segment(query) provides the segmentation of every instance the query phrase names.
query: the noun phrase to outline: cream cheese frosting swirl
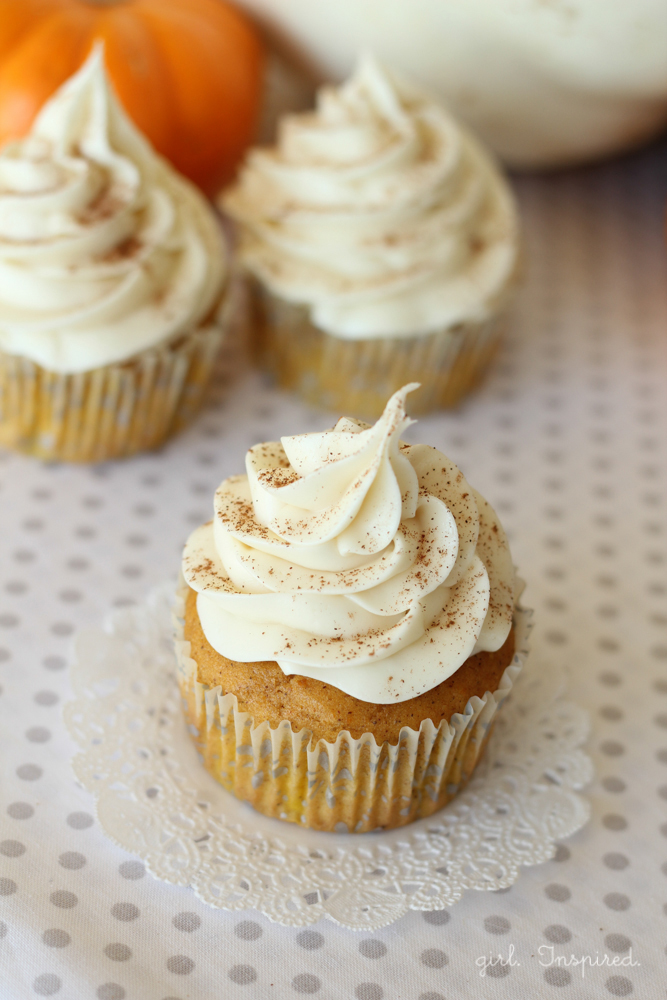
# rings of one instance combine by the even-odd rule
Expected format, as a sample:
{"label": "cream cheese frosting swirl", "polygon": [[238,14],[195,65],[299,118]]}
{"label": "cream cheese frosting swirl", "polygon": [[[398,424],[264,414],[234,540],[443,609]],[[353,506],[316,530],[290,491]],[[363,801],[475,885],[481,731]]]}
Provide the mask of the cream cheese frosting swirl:
{"label": "cream cheese frosting swirl", "polygon": [[500,649],[510,630],[514,608],[515,576],[506,536],[491,506],[469,485],[457,467],[433,446],[403,444],[399,436],[411,422],[405,413],[405,397],[417,384],[410,384],[394,394],[374,427],[343,417],[330,431],[293,436],[251,448],[246,457],[246,474],[225,479],[215,494],[214,520],[196,529],[185,546],[182,566],[185,580],[197,593],[197,610],[206,639],[221,655],[240,662],[276,660],[284,672],[319,679],[363,701],[379,704],[405,701],[439,685],[476,651]]}
{"label": "cream cheese frosting swirl", "polygon": [[516,268],[518,245],[517,216],[509,186],[487,152],[439,105],[388,74],[368,55],[348,82],[340,88],[322,88],[315,111],[283,118],[276,147],[251,151],[238,183],[223,199],[224,208],[241,224],[240,254],[248,268],[275,293],[289,301],[308,305],[313,323],[342,339],[419,335],[465,322],[485,321],[503,305]]}
{"label": "cream cheese frosting swirl", "polygon": [[156,154],[125,113],[107,83],[101,47],[97,47],[82,68],[44,105],[27,138],[8,144],[0,153],[0,350],[30,359],[52,372],[74,373],[121,361],[190,330],[208,318],[219,297],[225,279],[226,257],[216,217],[201,194]]}

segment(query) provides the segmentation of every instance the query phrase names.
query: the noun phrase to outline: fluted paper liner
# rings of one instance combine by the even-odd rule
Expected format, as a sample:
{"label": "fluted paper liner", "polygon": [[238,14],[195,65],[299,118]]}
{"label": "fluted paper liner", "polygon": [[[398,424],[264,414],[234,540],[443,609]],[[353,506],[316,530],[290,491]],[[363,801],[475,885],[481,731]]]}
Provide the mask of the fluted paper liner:
{"label": "fluted paper liner", "polygon": [[435,812],[451,800],[466,783],[482,755],[498,711],[526,660],[530,612],[517,606],[514,618],[516,653],[504,672],[497,691],[469,699],[464,711],[436,727],[430,719],[423,720],[418,731],[404,726],[395,745],[385,743],[379,746],[370,732],[357,739],[342,731],[334,743],[313,739],[309,729],[294,733],[288,720],[284,720],[273,730],[267,720],[256,724],[249,713],[240,711],[236,696],[197,681],[197,663],[190,657],[190,643],[183,638],[186,586],[180,587],[174,617],[179,683],[189,729],[207,770],[229,791],[262,813],[319,830],[359,832],[398,827]]}
{"label": "fluted paper liner", "polygon": [[169,436],[187,424],[199,408],[224,336],[226,310],[222,310],[214,323],[182,335],[172,342],[144,351],[134,358],[77,374],[62,374],[48,371],[29,359],[0,352],[0,444],[46,459],[79,462],[98,462],[156,448]]}
{"label": "fluted paper liner", "polygon": [[252,337],[259,362],[273,374],[281,387],[296,392],[309,403],[338,412],[378,418],[383,411],[387,399],[408,382],[417,381],[422,385],[411,404],[411,413],[418,414],[455,406],[480,381],[500,342],[504,325],[503,313],[483,322],[466,322],[417,336],[346,339],[333,336],[312,324],[308,306],[288,302],[271,293],[254,278],[250,278]]}

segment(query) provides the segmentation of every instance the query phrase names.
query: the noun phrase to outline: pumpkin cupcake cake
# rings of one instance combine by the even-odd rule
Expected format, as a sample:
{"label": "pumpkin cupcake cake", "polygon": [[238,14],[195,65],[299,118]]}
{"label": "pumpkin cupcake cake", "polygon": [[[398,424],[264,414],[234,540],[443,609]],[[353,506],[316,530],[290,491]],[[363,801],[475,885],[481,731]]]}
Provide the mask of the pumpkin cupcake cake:
{"label": "pumpkin cupcake cake", "polygon": [[275,147],[250,151],[237,183],[220,202],[239,226],[239,255],[251,280],[253,307],[252,325],[259,357],[285,388],[295,389],[310,402],[339,411],[378,417],[388,396],[410,379],[423,385],[415,412],[454,405],[475,385],[497,346],[506,307],[516,284],[519,239],[517,214],[510,188],[490,154],[444,108],[384,69],[368,55],[343,87],[321,89],[315,111],[284,117]]}
{"label": "pumpkin cupcake cake", "polygon": [[0,153],[0,443],[48,459],[100,461],[156,447],[191,418],[201,401],[222,337],[228,273],[227,256],[217,219],[202,194],[153,151],[120,106],[106,79],[101,48],[96,49],[85,64],[44,106],[27,137],[5,146]]}
{"label": "pumpkin cupcake cake", "polygon": [[498,710],[519,671],[525,652],[527,614],[516,607],[517,582],[505,534],[491,506],[468,484],[457,467],[435,448],[402,443],[409,385],[395,393],[374,427],[343,417],[330,431],[288,437],[250,449],[245,474],[226,479],[216,491],[213,520],[194,531],[185,547],[176,622],[179,680],[186,715],[205,766],[222,785],[263,813],[320,830],[362,831],[400,826],[441,808],[466,783],[482,754]]}

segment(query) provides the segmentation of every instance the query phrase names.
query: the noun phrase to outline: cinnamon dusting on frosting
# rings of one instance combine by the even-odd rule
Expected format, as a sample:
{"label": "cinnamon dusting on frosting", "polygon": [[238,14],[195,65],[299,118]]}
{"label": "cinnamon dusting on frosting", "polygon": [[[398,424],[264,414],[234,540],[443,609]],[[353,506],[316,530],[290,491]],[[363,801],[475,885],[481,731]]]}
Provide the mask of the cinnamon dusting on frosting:
{"label": "cinnamon dusting on frosting", "polygon": [[326,87],[319,92],[315,111],[283,118],[275,148],[251,150],[237,182],[224,196],[222,205],[240,225],[240,254],[247,267],[279,297],[308,306],[313,324],[333,335],[347,339],[414,336],[489,318],[503,307],[513,280],[518,254],[518,218],[509,187],[490,156],[445,109],[368,57],[363,57],[350,80],[338,88]]}
{"label": "cinnamon dusting on frosting", "polygon": [[145,350],[169,342],[174,343],[208,321],[216,322],[227,269],[225,250],[217,219],[202,194],[154,151],[126,114],[107,81],[101,48],[97,46],[83,67],[45,103],[27,136],[5,146],[0,153],[0,350],[29,359],[51,372],[76,373],[130,360]]}
{"label": "cinnamon dusting on frosting", "polygon": [[399,437],[409,422],[404,410],[405,395],[416,386],[407,386],[392,397],[379,421],[372,427],[342,418],[330,432],[292,437],[249,450],[246,475],[228,478],[215,493],[215,519],[192,534],[184,552],[183,571],[188,584],[199,593],[198,610],[207,640],[223,655],[238,661],[276,660],[285,672],[323,680],[363,700],[384,703],[409,699],[439,684],[475,651],[499,649],[506,639],[512,620],[514,573],[505,536],[490,506],[467,484],[461,472],[432,447],[402,444]]}

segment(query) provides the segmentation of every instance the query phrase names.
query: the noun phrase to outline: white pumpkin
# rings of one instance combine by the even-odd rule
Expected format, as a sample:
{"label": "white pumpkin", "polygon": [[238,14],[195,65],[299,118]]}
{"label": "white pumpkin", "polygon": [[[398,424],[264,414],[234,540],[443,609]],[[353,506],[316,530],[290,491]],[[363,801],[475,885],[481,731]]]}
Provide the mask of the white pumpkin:
{"label": "white pumpkin", "polygon": [[667,124],[667,0],[238,0],[321,76],[341,80],[349,74],[359,51],[368,48],[389,64],[440,94],[457,115],[470,124],[509,165],[526,168],[561,166],[611,154],[642,143]]}

